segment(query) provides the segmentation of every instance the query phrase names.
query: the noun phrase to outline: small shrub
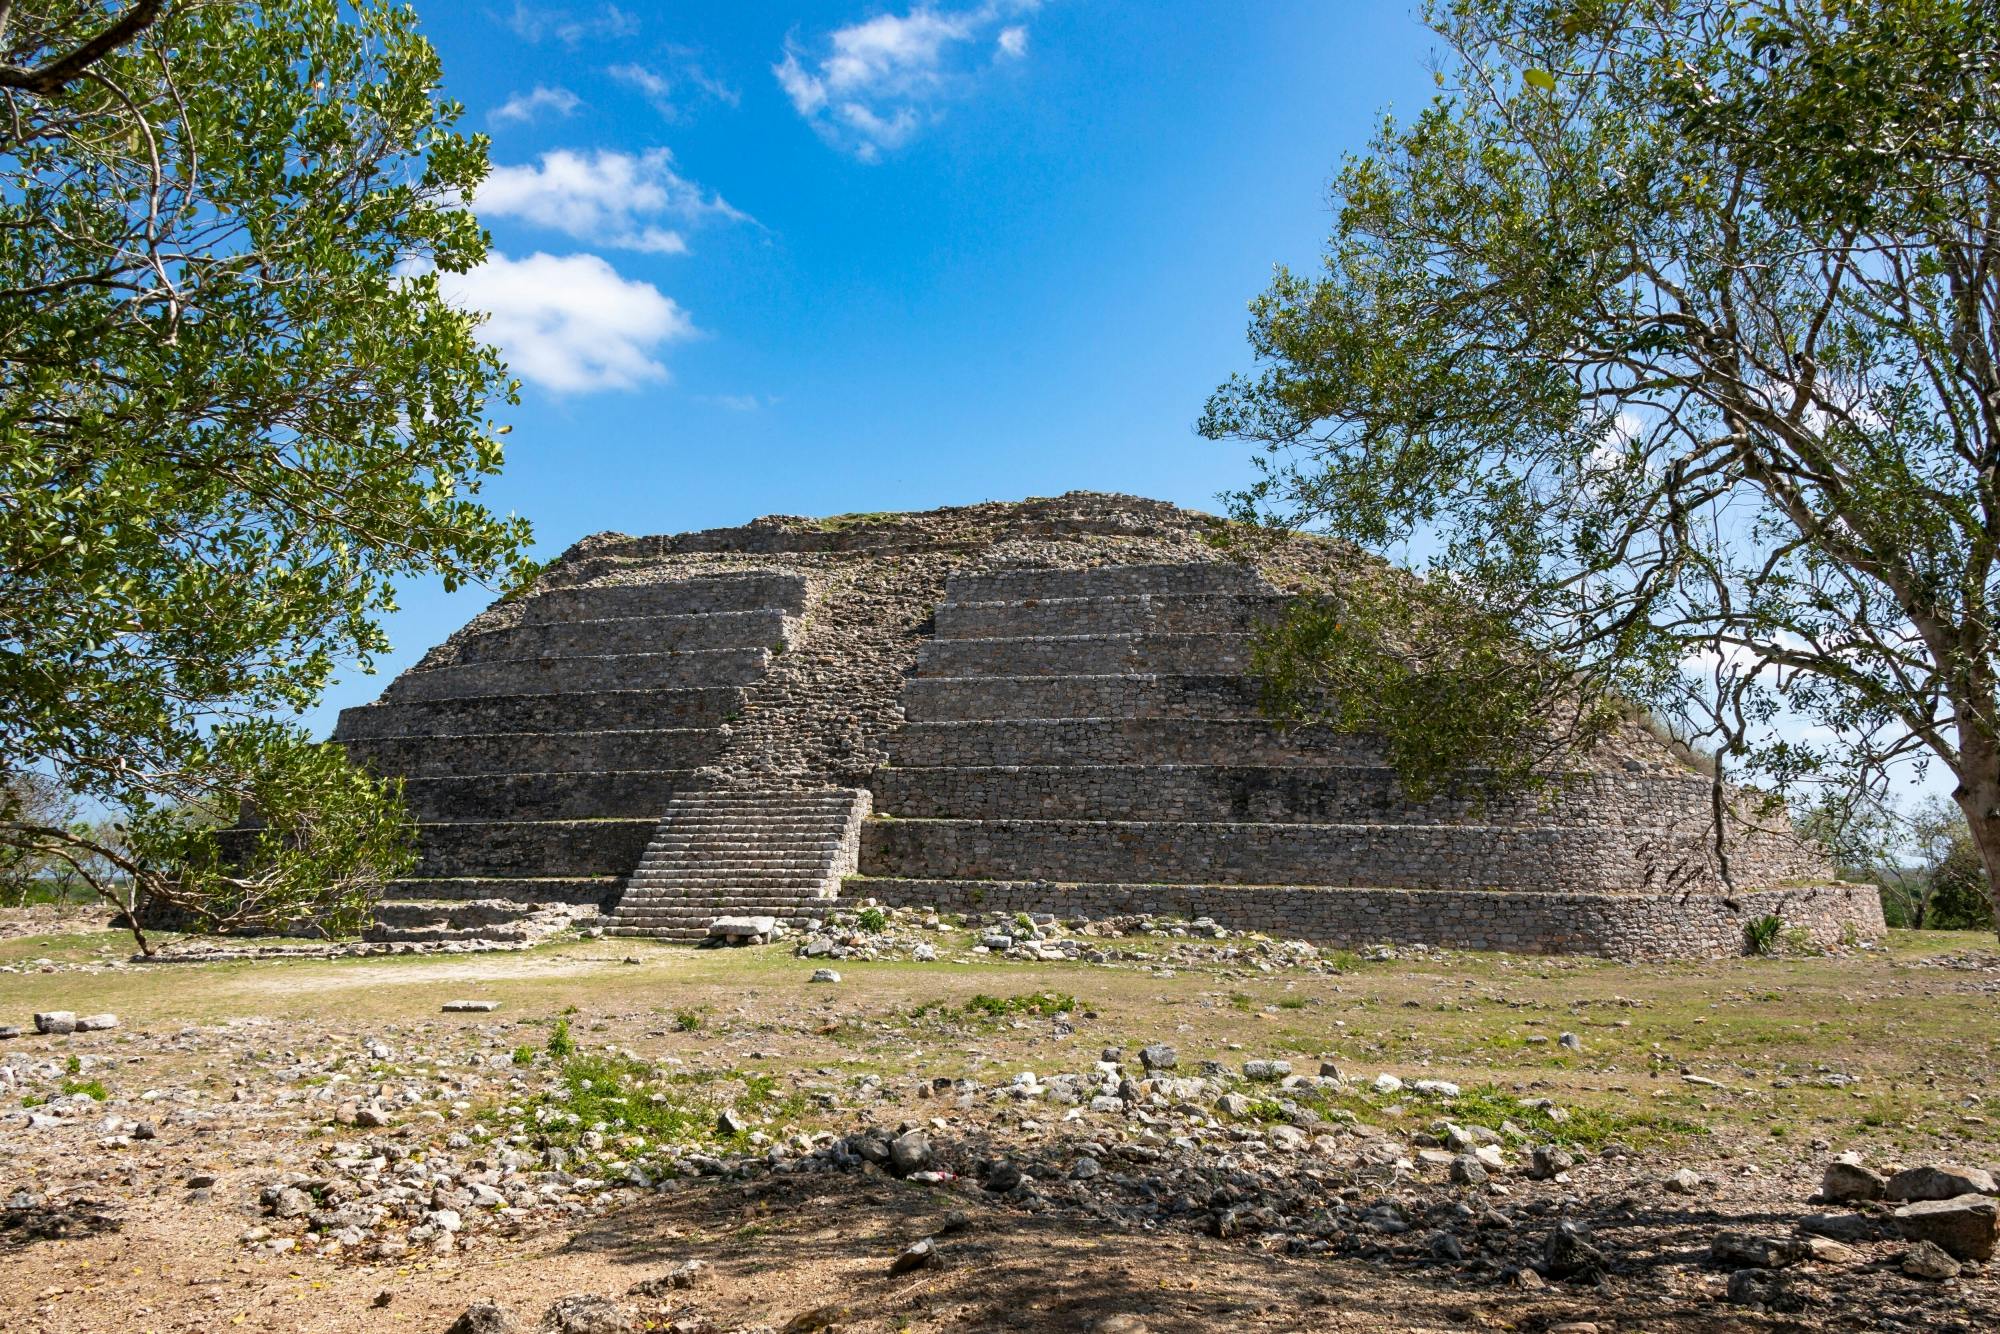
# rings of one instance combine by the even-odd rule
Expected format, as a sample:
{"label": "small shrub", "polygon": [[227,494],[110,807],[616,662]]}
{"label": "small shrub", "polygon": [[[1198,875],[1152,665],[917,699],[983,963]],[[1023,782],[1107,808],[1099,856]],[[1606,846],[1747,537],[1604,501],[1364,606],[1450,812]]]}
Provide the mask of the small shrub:
{"label": "small shrub", "polygon": [[856,915],[857,925],[863,930],[873,933],[883,931],[889,922],[885,911],[879,907],[870,906],[862,909]]}
{"label": "small shrub", "polygon": [[699,1031],[704,1023],[704,1015],[699,1009],[684,1008],[676,1011],[674,1015],[674,1027],[677,1031],[689,1033]]}
{"label": "small shrub", "polygon": [[513,1049],[511,1058],[514,1065],[519,1066],[528,1066],[532,1064],[535,1058],[535,1052],[532,1046],[526,1044],[522,1044]]}
{"label": "small shrub", "polygon": [[571,1034],[568,1018],[559,1018],[556,1022],[546,1045],[547,1052],[557,1060],[566,1060],[576,1055],[577,1045]]}
{"label": "small shrub", "polygon": [[965,1004],[964,1008],[967,1013],[998,1019],[1019,1015],[1047,1017],[1074,1012],[1078,1007],[1074,997],[1063,993],[1050,992],[1018,995],[1004,998],[978,993]]}
{"label": "small shrub", "polygon": [[65,1095],[84,1095],[95,1101],[102,1102],[108,1099],[109,1093],[105,1085],[96,1079],[86,1080],[67,1079],[61,1086],[61,1092]]}
{"label": "small shrub", "polygon": [[1781,918],[1767,914],[1747,922],[1744,929],[1746,950],[1753,956],[1767,956],[1773,954],[1784,926]]}

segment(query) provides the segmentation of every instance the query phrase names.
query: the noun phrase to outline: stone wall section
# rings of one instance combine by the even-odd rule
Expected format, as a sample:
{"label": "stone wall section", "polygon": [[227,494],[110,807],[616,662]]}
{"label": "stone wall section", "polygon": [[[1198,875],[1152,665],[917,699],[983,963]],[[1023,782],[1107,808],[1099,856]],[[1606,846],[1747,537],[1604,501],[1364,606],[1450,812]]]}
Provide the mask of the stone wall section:
{"label": "stone wall section", "polygon": [[849,880],[847,894],[901,907],[927,907],[946,912],[1051,913],[1061,917],[1094,919],[1129,914],[1209,917],[1231,929],[1260,931],[1345,948],[1392,942],[1516,952],[1593,955],[1631,960],[1721,957],[1745,953],[1748,923],[1770,914],[1820,949],[1879,938],[1884,931],[1879,897],[1871,885],[1827,885],[1750,891],[1727,897],[1704,893],[1627,894],[1358,889],[1297,886],[1246,887],[1167,884],[1061,884],[1049,882],[867,879]]}

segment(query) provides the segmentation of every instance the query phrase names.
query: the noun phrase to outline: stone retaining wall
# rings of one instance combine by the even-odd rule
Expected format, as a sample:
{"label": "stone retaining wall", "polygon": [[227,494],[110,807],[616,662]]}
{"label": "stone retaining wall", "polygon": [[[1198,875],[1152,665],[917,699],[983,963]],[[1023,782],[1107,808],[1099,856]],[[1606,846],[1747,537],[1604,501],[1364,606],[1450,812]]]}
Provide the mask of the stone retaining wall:
{"label": "stone retaining wall", "polygon": [[1244,633],[1165,634],[1149,632],[1005,639],[930,639],[923,642],[916,662],[919,675],[937,677],[1000,676],[1013,677],[1124,674],[1247,674],[1251,669],[1251,643]]}
{"label": "stone retaining wall", "polygon": [[493,773],[563,774],[652,769],[693,769],[711,759],[726,739],[718,727],[554,732],[534,734],[508,733],[352,738],[344,741],[349,757],[385,773],[417,777],[442,777]]}
{"label": "stone retaining wall", "polygon": [[1083,884],[854,878],[843,887],[843,899],[874,898],[891,906],[930,907],[949,912],[1044,912],[1090,919],[1137,913],[1212,918],[1231,929],[1266,932],[1337,948],[1389,942],[1628,959],[1707,958],[1745,953],[1745,928],[1752,920],[1771,914],[1821,948],[1879,938],[1884,930],[1878,892],[1870,886],[1834,885],[1745,892],[1730,900],[1711,894],[1518,893],[1435,890],[1347,890],[1302,886],[1244,888],[1208,885]]}
{"label": "stone retaining wall", "polygon": [[675,792],[692,784],[694,769],[653,767],[635,770],[556,773],[475,773],[447,776],[405,777],[404,795],[408,808],[425,821],[560,820],[657,817]]}
{"label": "stone retaining wall", "polygon": [[943,604],[937,611],[936,634],[940,640],[1116,633],[1243,633],[1278,618],[1286,600],[1278,596],[1195,594],[1171,595],[1127,594],[1104,598],[1074,598]]}
{"label": "stone retaining wall", "polygon": [[541,657],[565,657],[736,648],[776,648],[787,640],[792,618],[776,608],[695,615],[678,614],[555,623],[537,622],[472,634],[460,644],[459,662],[471,662]]}
{"label": "stone retaining wall", "polygon": [[[803,609],[806,597],[806,581],[795,573],[760,570],[741,572],[689,571],[693,578],[676,578],[673,570],[661,570],[653,580],[600,586],[554,587],[522,600],[520,621],[524,624],[776,609],[793,614]],[[577,571],[563,571],[572,578]]]}
{"label": "stone retaining wall", "polygon": [[561,731],[597,732],[632,729],[714,727],[741,712],[747,692],[739,686],[655,690],[626,689],[580,693],[544,693],[487,696],[407,703],[380,702],[342,710],[334,739],[442,736],[508,733],[545,734]]}
{"label": "stone retaining wall", "polygon": [[[877,877],[990,879],[1039,878],[1075,882],[1150,882],[1486,889],[1556,892],[1581,884],[1615,893],[1665,889],[1713,881],[1700,828],[1531,827],[1527,826],[1116,822],[1008,820],[980,821],[890,819],[871,823],[864,832],[862,870]],[[1751,882],[1791,879],[1781,859],[1774,858],[1743,878]]]}
{"label": "stone retaining wall", "polygon": [[896,766],[950,768],[1116,764],[1213,764],[1222,756],[1242,764],[1377,764],[1384,757],[1380,743],[1371,738],[1316,727],[1280,730],[1258,719],[1144,718],[1024,719],[962,719],[908,724],[889,737],[889,761]]}
{"label": "stone retaining wall", "polygon": [[385,701],[401,703],[526,694],[693,688],[749,684],[763,674],[773,655],[768,647],[555,658],[533,658],[474,662],[406,672],[384,693]]}
{"label": "stone retaining wall", "polygon": [[904,713],[911,721],[1169,717],[1193,715],[1211,718],[1257,717],[1258,692],[1253,682],[1241,675],[1106,675],[1067,677],[940,677],[910,679],[903,692]]}
{"label": "stone retaining wall", "polygon": [[1140,821],[1220,820],[1246,822],[1457,824],[1630,827],[1701,826],[1709,819],[1710,785],[1696,774],[1589,774],[1543,791],[1483,797],[1475,790],[1417,801],[1404,792],[1392,767],[1362,763],[1263,765],[1224,763],[1076,765],[1022,767],[888,768],[874,774],[873,787],[881,809],[907,819],[1045,819]]}

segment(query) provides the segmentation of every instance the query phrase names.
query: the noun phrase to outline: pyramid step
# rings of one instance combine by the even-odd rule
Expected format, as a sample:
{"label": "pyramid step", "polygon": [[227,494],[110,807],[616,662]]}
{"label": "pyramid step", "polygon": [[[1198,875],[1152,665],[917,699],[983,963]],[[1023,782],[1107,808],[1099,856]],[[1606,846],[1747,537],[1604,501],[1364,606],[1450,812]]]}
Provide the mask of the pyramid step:
{"label": "pyramid step", "polygon": [[532,595],[523,602],[522,622],[539,623],[665,615],[696,615],[717,612],[779,609],[795,615],[805,609],[808,585],[804,576],[776,571],[751,571],[687,578],[554,588]]}
{"label": "pyramid step", "polygon": [[1076,819],[1144,822],[1211,819],[1228,822],[1535,825],[1545,827],[1614,825],[1635,818],[1656,826],[1662,798],[1675,797],[1689,822],[1704,819],[1709,780],[1681,769],[1570,775],[1564,784],[1522,794],[1488,793],[1479,788],[1477,773],[1467,773],[1465,786],[1417,801],[1404,790],[1394,769],[1386,765],[1077,765],[1071,766],[968,766],[950,769],[883,768],[872,776],[877,808],[901,818],[996,819]]}
{"label": "pyramid step", "polygon": [[863,832],[860,866],[867,874],[922,879],[1034,880],[1120,883],[1355,886],[1420,889],[1481,889],[1558,893],[1580,888],[1633,893],[1675,883],[1704,865],[1703,827],[1548,827],[1477,824],[1403,824],[1030,820],[918,820],[869,821]]}
{"label": "pyramid step", "polygon": [[763,676],[772,657],[769,647],[681,651],[677,652],[609,654],[561,658],[547,657],[498,659],[409,670],[384,691],[385,703],[429,702],[501,695],[649,689],[680,689],[747,685]]}
{"label": "pyramid step", "polygon": [[715,727],[596,731],[516,732],[353,738],[342,743],[350,759],[382,773],[408,777],[458,777],[507,773],[595,773],[611,771],[691,770],[712,760],[727,742],[727,735]]}
{"label": "pyramid step", "polygon": [[892,764],[900,768],[1060,766],[1076,764],[1194,764],[1224,762],[1251,765],[1330,765],[1344,763],[1380,764],[1384,756],[1379,742],[1317,726],[1283,730],[1260,718],[1152,718],[997,719],[909,722],[892,734],[886,742]]}
{"label": "pyramid step", "polygon": [[405,777],[403,793],[406,804],[420,822],[451,822],[471,820],[555,820],[619,817],[656,817],[668,805],[676,788],[691,780],[694,772],[685,768],[635,771],[606,770],[588,773],[514,773]]}
{"label": "pyramid step", "polygon": [[596,877],[527,877],[505,878],[475,877],[432,879],[404,879],[391,882],[385,887],[383,902],[408,901],[438,902],[443,900],[506,899],[532,904],[542,903],[599,904],[617,892],[621,881],[615,876]]}
{"label": "pyramid step", "polygon": [[383,701],[342,710],[333,738],[338,741],[393,736],[417,738],[499,733],[601,732],[622,730],[717,726],[742,712],[747,696],[742,686],[711,686],[681,689],[562,690],[545,693],[496,693],[467,698],[406,703]]}
{"label": "pyramid step", "polygon": [[505,659],[687,651],[699,649],[774,648],[786,642],[792,626],[790,615],[779,608],[753,610],[537,622],[473,634],[457,645],[459,663]]}
{"label": "pyramid step", "polygon": [[1289,600],[1279,595],[1254,594],[1137,594],[1088,597],[945,603],[935,612],[935,637],[940,640],[1131,632],[1206,633],[1249,632],[1278,619]]}
{"label": "pyramid step", "polygon": [[904,683],[903,704],[907,720],[920,723],[967,720],[1173,717],[1257,719],[1259,690],[1255,682],[1239,673],[1196,675],[1113,674],[1035,677],[984,676],[911,678]]}
{"label": "pyramid step", "polygon": [[1077,569],[1007,570],[954,576],[947,583],[946,602],[953,603],[1126,596],[1137,594],[1178,594],[1263,593],[1271,589],[1245,567],[1217,562],[1110,566]]}
{"label": "pyramid step", "polygon": [[920,645],[916,673],[921,677],[1043,677],[1116,674],[1246,674],[1252,669],[1252,640],[1243,633],[1197,633],[1128,632],[1020,638],[928,639]]}

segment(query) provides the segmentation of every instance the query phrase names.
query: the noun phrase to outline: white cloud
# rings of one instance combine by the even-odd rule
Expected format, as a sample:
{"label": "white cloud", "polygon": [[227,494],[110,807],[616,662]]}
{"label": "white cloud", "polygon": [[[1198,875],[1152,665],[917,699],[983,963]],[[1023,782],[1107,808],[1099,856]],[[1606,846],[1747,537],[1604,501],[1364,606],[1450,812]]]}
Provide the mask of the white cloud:
{"label": "white cloud", "polygon": [[976,46],[992,33],[996,52],[1015,60],[1026,56],[1028,28],[1006,21],[1038,10],[1041,0],[990,0],[972,9],[946,11],[921,3],[903,14],[885,13],[833,31],[814,53],[789,40],[782,60],[771,70],[797,111],[830,143],[869,161],[909,140],[926,120],[938,117],[940,105],[969,83]]}
{"label": "white cloud", "polygon": [[605,70],[609,77],[638,91],[666,118],[673,121],[684,120],[693,106],[712,101],[735,107],[740,103],[740,91],[710,73],[695,58],[699,53],[693,48],[669,47],[665,64],[658,66],[630,63],[614,64]]}
{"label": "white cloud", "polygon": [[473,205],[482,216],[513,218],[599,245],[663,254],[684,254],[688,247],[682,233],[662,221],[693,227],[712,221],[741,222],[751,220],[721,197],[676,173],[667,149],[654,149],[639,155],[601,149],[588,155],[567,149],[542,154],[538,163],[496,167],[477,191]]}
{"label": "white cloud", "polygon": [[606,73],[616,81],[624,83],[637,89],[651,98],[666,99],[671,95],[672,87],[668,79],[645,66],[634,63],[609,66]]}
{"label": "white cloud", "polygon": [[574,47],[586,40],[627,38],[636,35],[641,25],[636,17],[609,3],[582,15],[567,9],[537,7],[519,0],[504,21],[517,36],[530,43],[552,39],[568,47]]}
{"label": "white cloud", "polygon": [[502,348],[513,374],[563,394],[629,388],[665,378],[668,371],[652,354],[662,344],[694,337],[696,330],[685,310],[649,283],[622,278],[604,258],[588,253],[558,256],[538,252],[517,260],[496,252],[481,266],[463,274],[437,273],[438,288],[455,305],[487,315],[481,333]]}
{"label": "white cloud", "polygon": [[539,119],[546,111],[565,118],[573,114],[582,103],[577,96],[565,88],[538,85],[529,92],[514,94],[490,113],[488,119],[492,124],[529,123]]}

